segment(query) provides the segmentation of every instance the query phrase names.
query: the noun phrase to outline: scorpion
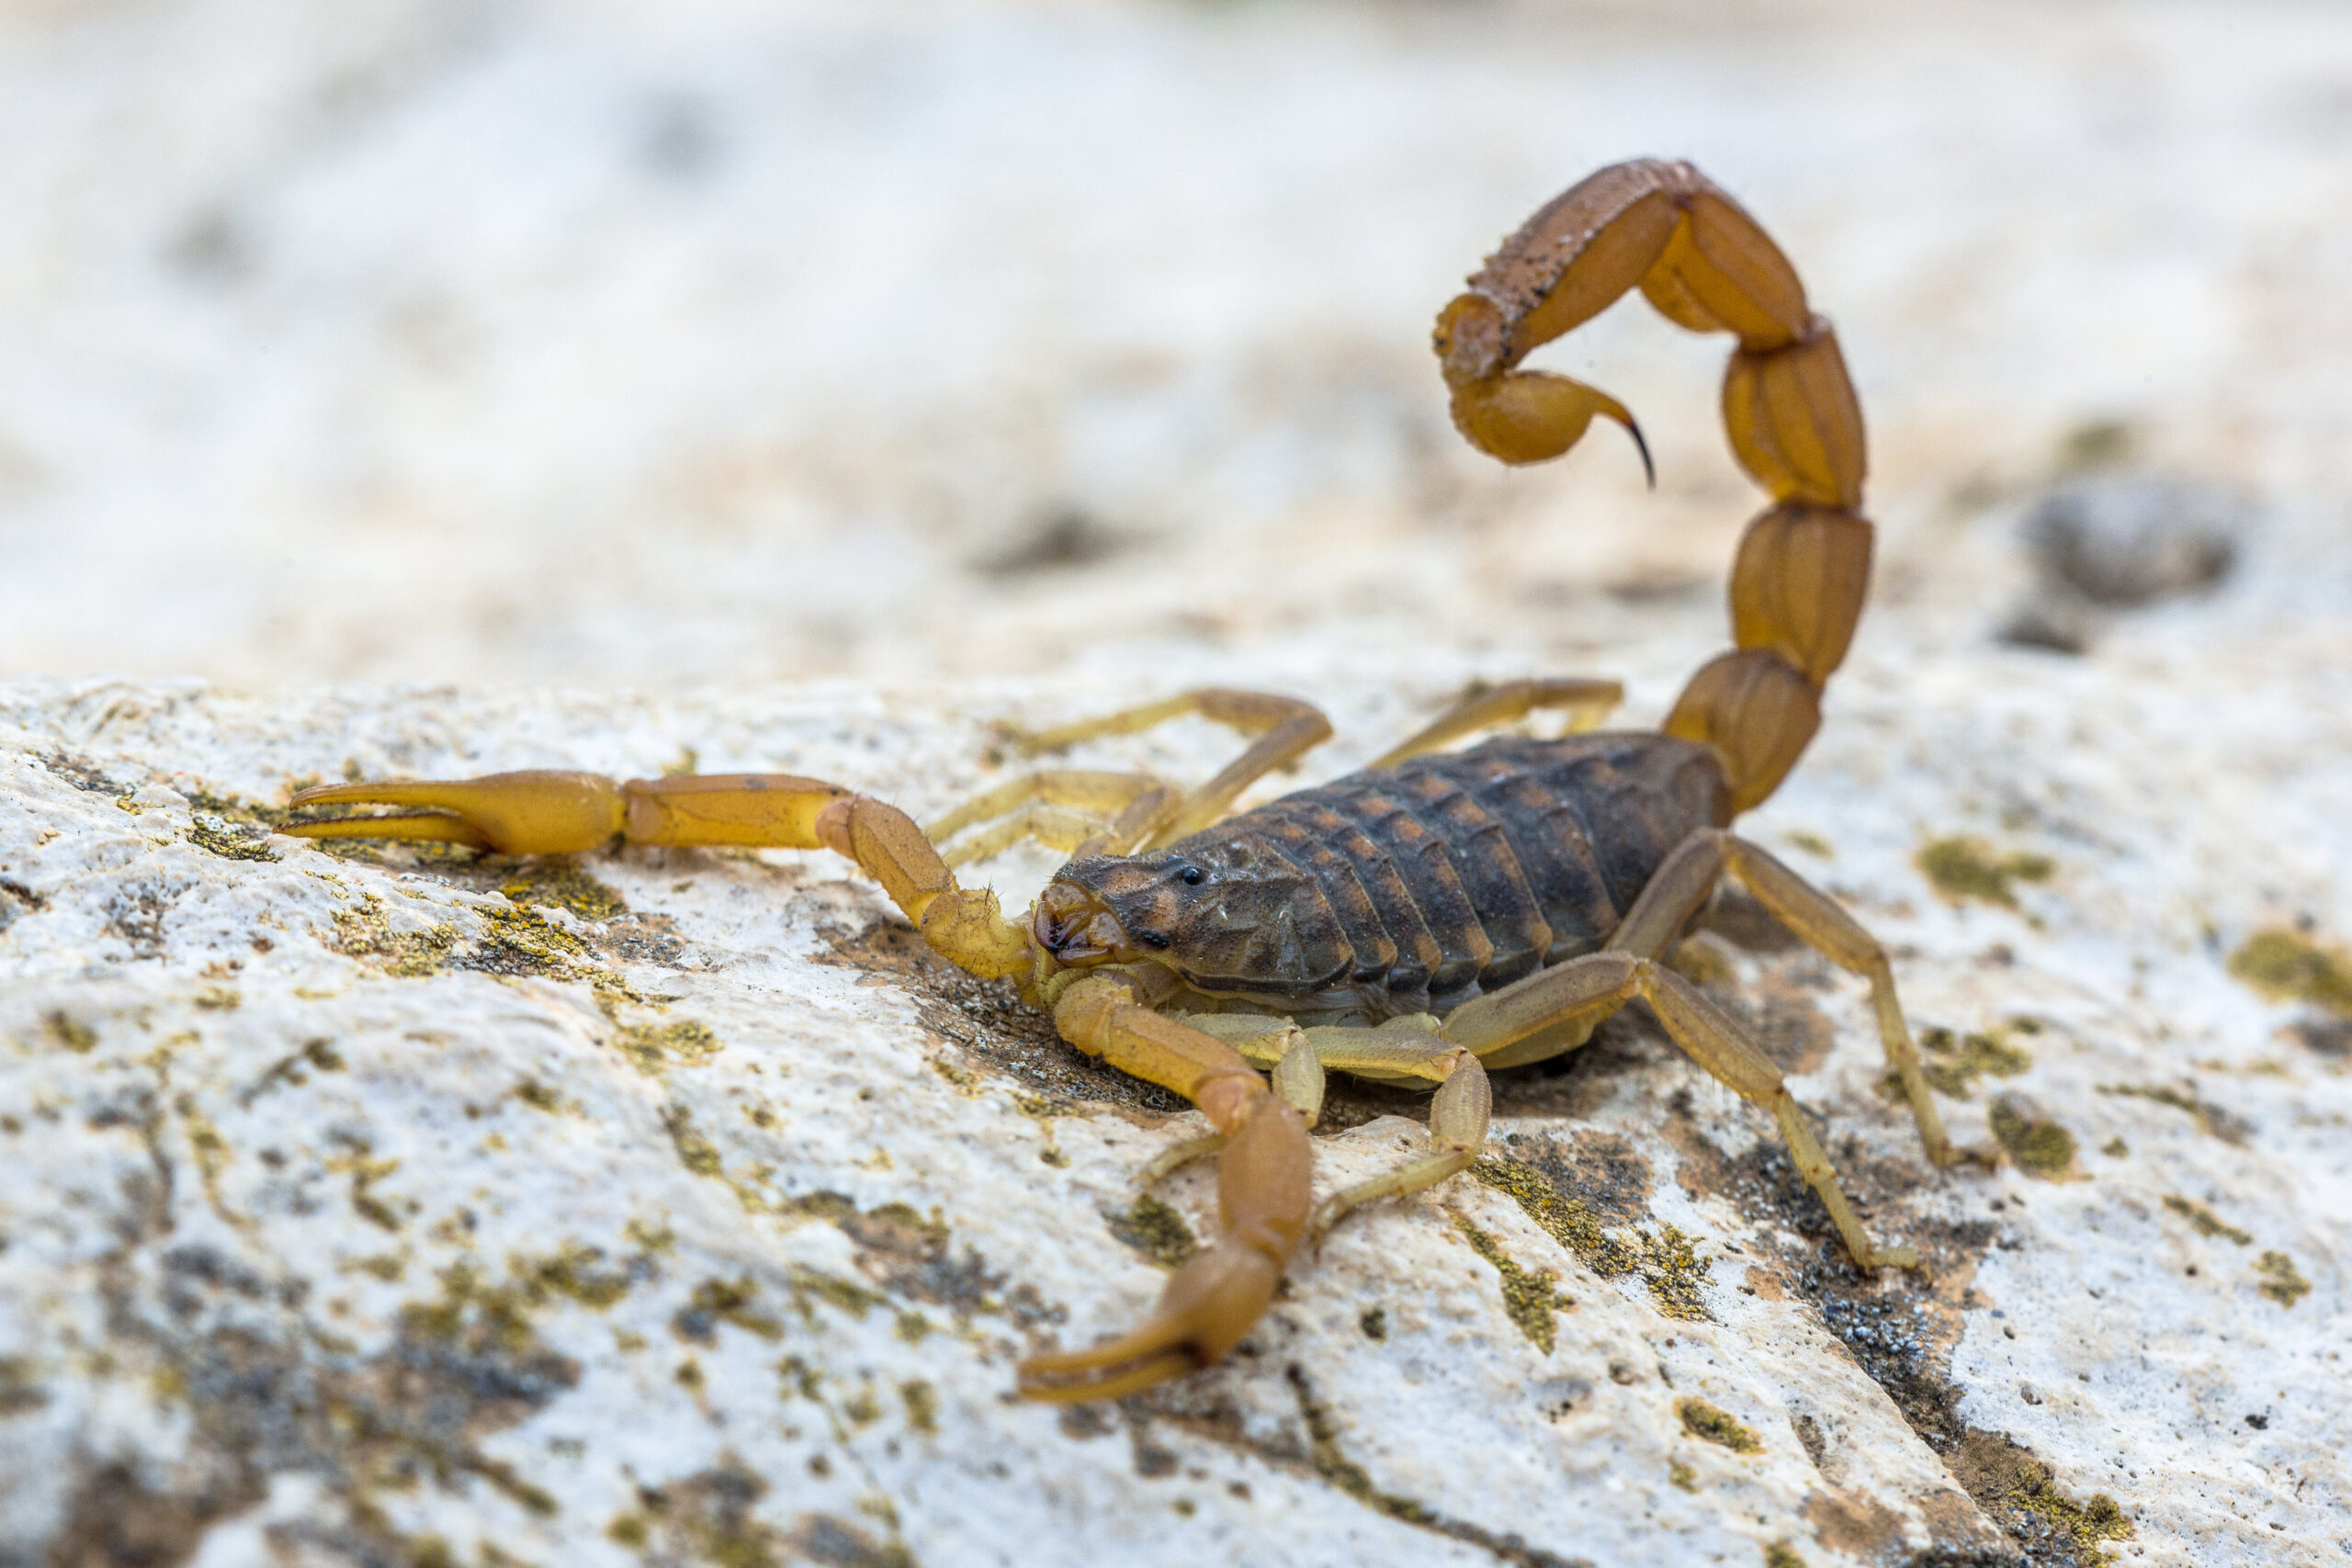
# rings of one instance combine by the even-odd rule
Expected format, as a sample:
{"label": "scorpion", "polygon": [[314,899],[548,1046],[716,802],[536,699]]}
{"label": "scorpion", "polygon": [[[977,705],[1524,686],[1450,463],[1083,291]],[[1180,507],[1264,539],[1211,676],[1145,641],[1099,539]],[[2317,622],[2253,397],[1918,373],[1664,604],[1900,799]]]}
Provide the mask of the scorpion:
{"label": "scorpion", "polygon": [[[1867,981],[1884,1052],[1936,1166],[1956,1161],[1923,1077],[1884,950],[1850,914],[1729,825],[1771,795],[1817,730],[1824,683],[1844,659],[1864,600],[1874,530],[1859,511],[1865,462],[1861,415],[1834,333],[1775,243],[1733,198],[1687,163],[1643,159],[1601,169],[1545,205],[1507,240],[1439,315],[1433,337],[1456,426],[1476,447],[1510,465],[1564,455],[1599,414],[1625,427],[1650,465],[1634,417],[1605,391],[1520,363],[1635,288],[1679,327],[1736,337],[1721,399],[1731,450],[1773,502],[1745,531],[1728,582],[1734,647],[1697,670],[1657,733],[1597,728],[1622,693],[1606,680],[1531,679],[1478,690],[1361,772],[1229,815],[1242,791],[1332,734],[1322,712],[1288,696],[1211,689],[1021,737],[1033,755],[1193,715],[1249,738],[1239,757],[1190,792],[1144,775],[1049,767],[1024,773],[922,828],[899,808],[830,782],[783,774],[686,775],[622,783],[583,773],[532,770],[457,782],[371,782],[307,788],[293,803],[397,808],[296,822],[291,834],[434,841],[514,855],[579,853],[609,845],[825,848],[854,861],[944,959],[980,977],[1008,977],[1072,1047],[1190,1100],[1215,1130],[1154,1159],[1143,1180],[1214,1154],[1222,1233],[1171,1276],[1148,1320],[1110,1342],[1023,1360],[1019,1393],[1047,1402],[1119,1397],[1217,1362],[1263,1315],[1294,1254],[1356,1207],[1432,1188],[1479,1158],[1492,1111],[1488,1073],[1575,1050],[1613,1012],[1639,998],[1698,1066],[1770,1115],[1853,1261],[1866,1270],[1919,1266],[1913,1248],[1873,1244],[1782,1075],[1745,1028],[1664,961],[1728,876],[1814,950]],[[1433,1089],[1427,1152],[1314,1202],[1311,1139],[1328,1070]],[[1027,839],[1072,855],[1021,919],[953,870]],[[1541,712],[1565,713],[1565,734],[1449,745]]]}

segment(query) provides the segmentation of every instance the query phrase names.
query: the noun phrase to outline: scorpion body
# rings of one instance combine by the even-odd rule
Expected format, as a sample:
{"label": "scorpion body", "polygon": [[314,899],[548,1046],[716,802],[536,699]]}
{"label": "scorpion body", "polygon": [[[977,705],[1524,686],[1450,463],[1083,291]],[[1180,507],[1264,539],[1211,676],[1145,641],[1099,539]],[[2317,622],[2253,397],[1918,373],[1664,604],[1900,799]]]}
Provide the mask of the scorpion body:
{"label": "scorpion body", "polygon": [[[1456,425],[1475,446],[1509,463],[1565,453],[1599,414],[1640,433],[1616,399],[1521,361],[1634,288],[1679,326],[1736,336],[1722,407],[1734,454],[1774,499],[1743,537],[1729,587],[1735,648],[1699,669],[1656,734],[1591,732],[1620,694],[1613,682],[1532,679],[1476,692],[1363,772],[1227,818],[1242,790],[1330,735],[1322,714],[1293,698],[1213,689],[1019,738],[1038,752],[1193,714],[1251,736],[1239,758],[1189,793],[1147,776],[1053,768],[1023,774],[922,829],[898,808],[831,783],[777,773],[616,781],[572,772],[337,785],[301,792],[295,804],[356,803],[415,809],[293,824],[297,836],[432,840],[514,853],[577,853],[610,843],[829,848],[872,875],[934,951],[975,975],[1009,978],[1076,1048],[1190,1099],[1213,1130],[1165,1151],[1146,1179],[1192,1157],[1217,1156],[1222,1235],[1174,1274],[1146,1323],[1105,1345],[1033,1357],[1018,1369],[1023,1393],[1050,1401],[1115,1397],[1216,1361],[1264,1314],[1297,1247],[1361,1204],[1431,1188],[1476,1160],[1490,1118],[1487,1071],[1576,1049],[1616,1010],[1639,999],[1699,1066],[1771,1116],[1858,1265],[1911,1267],[1911,1250],[1872,1243],[1780,1072],[1736,1022],[1663,962],[1728,875],[1822,954],[1868,981],[1882,1043],[1932,1161],[1952,1161],[1879,944],[1836,903],[1727,827],[1773,792],[1818,728],[1820,692],[1851,640],[1869,574],[1871,526],[1860,514],[1862,424],[1835,339],[1779,250],[1740,207],[1688,164],[1645,160],[1600,171],[1536,212],[1441,313],[1434,338]],[[1310,1138],[1327,1069],[1433,1087],[1428,1153],[1315,1203]],[[960,886],[952,868],[1033,837],[1073,854],[1024,918],[1008,919],[989,890]],[[1572,716],[1563,739],[1494,740],[1449,755],[1442,747],[1544,709]]]}
{"label": "scorpion body", "polygon": [[1506,739],[1370,770],[1258,807],[1149,854],[1081,858],[1056,876],[1096,895],[1141,948],[1160,952],[1201,1008],[1271,1010],[1303,1021],[1378,1023],[1414,1014],[1442,1015],[1546,966],[1600,948],[1670,852],[1695,830],[1727,824],[1727,790],[1715,757],[1703,746],[1653,733],[1600,733],[1549,740]]}

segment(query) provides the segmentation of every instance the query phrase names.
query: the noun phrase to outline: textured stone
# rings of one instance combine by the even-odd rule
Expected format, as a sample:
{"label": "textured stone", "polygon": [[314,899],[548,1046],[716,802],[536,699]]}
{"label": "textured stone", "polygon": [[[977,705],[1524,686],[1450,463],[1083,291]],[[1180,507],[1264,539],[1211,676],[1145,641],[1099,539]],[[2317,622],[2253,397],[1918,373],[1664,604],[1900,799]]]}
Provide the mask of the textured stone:
{"label": "textured stone", "polygon": [[[351,773],[442,774],[560,762],[648,773],[681,757],[843,777],[929,811],[992,779],[986,720],[1079,712],[1085,694],[1007,685],[922,694],[830,685],[649,701],[360,689],[256,700],[186,684],[18,682],[1,689],[0,1106],[0,1538],[52,1561],[448,1558],[1050,1562],[1676,1561],[1980,1561],[2091,1562],[2103,1534],[2132,1562],[2317,1562],[2351,1526],[2341,1463],[2345,1080],[2301,1035],[2325,1002],[2267,1001],[2225,962],[2253,934],[2305,916],[2343,933],[2344,831],[2326,768],[2350,740],[2324,687],[2344,632],[2323,620],[2237,636],[2209,612],[2193,660],[2151,633],[2076,661],[1982,647],[1941,654],[1888,630],[1838,684],[1835,722],[1752,830],[1843,897],[1890,942],[1960,1136],[1981,1143],[2005,1112],[2061,1129],[2071,1160],[1931,1177],[1889,1102],[1858,986],[1748,917],[1704,937],[1690,966],[1755,1020],[1815,1111],[1872,1226],[1927,1253],[1930,1273],[1868,1281],[1847,1266],[1767,1124],[1630,1019],[1559,1068],[1506,1079],[1489,1167],[1344,1224],[1228,1365],[1116,1407],[1057,1412],[1007,1401],[1017,1356],[1117,1330],[1149,1304],[1170,1247],[1215,1225],[1206,1172],[1179,1173],[1142,1208],[1131,1175],[1198,1118],[1069,1052],[1004,994],[942,968],[831,856],[639,851],[549,867],[392,849],[332,852],[262,831],[295,783]],[[1420,1101],[1362,1086],[1340,1089],[1317,1148],[1320,1183],[1354,1179],[1419,1146]],[[1330,701],[1344,734],[1309,770],[1334,772],[1381,741],[1383,700],[1436,701],[1436,675],[1351,665],[1283,682]],[[2053,864],[1999,901],[1939,897],[1918,852],[1958,833]],[[1192,728],[1103,750],[1199,775],[1220,743]],[[997,880],[1024,897],[1050,861],[1006,859]]]}

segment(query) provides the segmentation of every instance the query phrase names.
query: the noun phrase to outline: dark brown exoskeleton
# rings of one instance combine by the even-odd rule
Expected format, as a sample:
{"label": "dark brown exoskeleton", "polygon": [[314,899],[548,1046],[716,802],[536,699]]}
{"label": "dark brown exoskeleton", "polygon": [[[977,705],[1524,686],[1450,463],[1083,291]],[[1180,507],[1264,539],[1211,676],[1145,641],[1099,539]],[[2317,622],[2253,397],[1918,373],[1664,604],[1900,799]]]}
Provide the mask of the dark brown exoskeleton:
{"label": "dark brown exoskeleton", "polygon": [[[1833,336],[1777,247],[1733,200],[1685,164],[1641,161],[1600,171],[1540,210],[1440,315],[1436,339],[1457,425],[1476,446],[1510,463],[1562,454],[1598,413],[1635,428],[1615,399],[1519,362],[1635,287],[1677,324],[1738,337],[1723,397],[1733,451],[1775,499],[1742,541],[1730,588],[1736,648],[1699,670],[1658,733],[1591,731],[1620,694],[1613,682],[1531,680],[1477,692],[1365,771],[1227,818],[1240,792],[1331,733],[1321,713],[1291,698],[1212,689],[1021,739],[1038,751],[1195,714],[1255,738],[1232,765],[1188,794],[1142,775],[1058,770],[1025,773],[922,829],[896,807],[820,781],[771,773],[616,782],[582,773],[519,773],[460,783],[372,783],[306,790],[296,803],[363,802],[420,810],[297,824],[291,833],[444,840],[514,853],[575,852],[610,843],[828,847],[857,862],[945,958],[981,976],[1009,976],[1076,1047],[1193,1100],[1215,1131],[1164,1153],[1146,1177],[1216,1152],[1223,1235],[1172,1277],[1152,1318],[1113,1343],[1024,1361],[1021,1392],[1054,1401],[1121,1395],[1216,1360],[1259,1320],[1299,1243],[1363,1202],[1430,1188],[1476,1159],[1490,1116],[1487,1072],[1576,1049],[1609,1014],[1638,998],[1702,1068],[1774,1115],[1796,1164],[1861,1267],[1911,1266],[1912,1251],[1871,1243],[1778,1070],[1735,1021],[1661,961],[1728,874],[1801,938],[1870,983],[1883,1047],[1935,1162],[1952,1161],[1878,943],[1840,908],[1727,827],[1774,790],[1818,727],[1820,689],[1843,658],[1863,601],[1872,530],[1858,513],[1864,464],[1860,417]],[[1314,1204],[1308,1141],[1327,1069],[1435,1087],[1429,1153]],[[1074,853],[1023,919],[1006,919],[989,891],[961,888],[950,868],[1032,837]],[[1571,734],[1441,748],[1540,709],[1566,709]]]}

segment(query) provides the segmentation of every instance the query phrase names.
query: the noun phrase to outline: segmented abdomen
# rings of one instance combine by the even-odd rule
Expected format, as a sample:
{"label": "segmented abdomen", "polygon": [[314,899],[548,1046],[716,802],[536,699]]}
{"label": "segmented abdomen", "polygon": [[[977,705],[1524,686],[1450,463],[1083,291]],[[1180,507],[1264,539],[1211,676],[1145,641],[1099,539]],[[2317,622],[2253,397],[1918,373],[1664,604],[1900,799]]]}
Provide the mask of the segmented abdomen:
{"label": "segmented abdomen", "polygon": [[[1506,739],[1342,778],[1248,811],[1170,847],[1211,861],[1273,856],[1302,874],[1289,897],[1322,906],[1293,911],[1295,929],[1317,931],[1316,972],[1232,976],[1255,992],[1299,994],[1343,986],[1385,994],[1386,1012],[1441,1011],[1603,942],[1667,854],[1693,829],[1728,819],[1722,771],[1709,748],[1652,733],[1605,733],[1547,740]],[[1329,967],[1332,951],[1344,953],[1341,975]]]}

